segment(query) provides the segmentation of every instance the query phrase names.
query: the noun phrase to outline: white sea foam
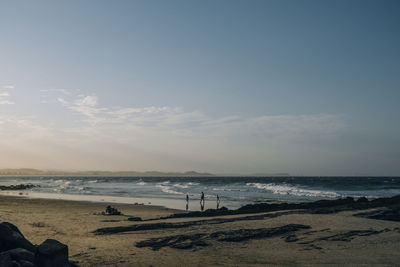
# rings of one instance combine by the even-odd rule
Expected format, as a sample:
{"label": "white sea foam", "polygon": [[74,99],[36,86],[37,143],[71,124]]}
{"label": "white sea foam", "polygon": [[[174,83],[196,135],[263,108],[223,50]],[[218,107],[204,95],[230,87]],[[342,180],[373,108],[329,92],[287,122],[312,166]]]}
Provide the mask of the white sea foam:
{"label": "white sea foam", "polygon": [[160,188],[162,192],[166,193],[173,194],[183,195],[184,193],[173,190],[172,190],[170,186],[163,185],[161,184],[157,184],[156,187]]}
{"label": "white sea foam", "polygon": [[273,194],[286,195],[302,196],[315,197],[339,198],[341,195],[335,192],[329,191],[313,190],[309,189],[305,189],[299,188],[295,186],[289,185],[280,185],[272,183],[265,184],[259,183],[248,183],[245,185],[254,187],[256,188],[272,192]]}
{"label": "white sea foam", "polygon": [[189,186],[188,185],[175,184],[172,186],[176,187],[181,188],[188,188]]}
{"label": "white sea foam", "polygon": [[142,186],[146,184],[145,182],[141,181],[142,182],[137,182],[136,185],[138,185]]}

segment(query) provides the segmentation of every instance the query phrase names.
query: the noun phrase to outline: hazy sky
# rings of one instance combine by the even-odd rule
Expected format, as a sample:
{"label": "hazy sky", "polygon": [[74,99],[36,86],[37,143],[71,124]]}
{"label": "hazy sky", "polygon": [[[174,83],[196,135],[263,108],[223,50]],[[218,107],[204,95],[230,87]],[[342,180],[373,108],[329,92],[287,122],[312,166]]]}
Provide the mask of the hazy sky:
{"label": "hazy sky", "polygon": [[163,1],[4,1],[0,2],[0,168],[29,167],[47,169],[82,170],[138,170],[184,171],[191,170],[231,174],[284,172],[296,175],[400,175],[400,1],[319,1],[256,1],[222,1]]}

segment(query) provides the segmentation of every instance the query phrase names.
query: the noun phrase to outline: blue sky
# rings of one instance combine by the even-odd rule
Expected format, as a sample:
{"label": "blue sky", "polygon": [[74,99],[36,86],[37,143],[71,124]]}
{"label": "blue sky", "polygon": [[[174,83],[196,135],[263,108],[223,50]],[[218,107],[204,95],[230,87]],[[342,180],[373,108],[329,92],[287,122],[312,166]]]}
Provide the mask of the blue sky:
{"label": "blue sky", "polygon": [[174,171],[193,170],[233,174],[286,172],[296,175],[400,175],[400,106],[400,33],[399,1],[185,1],[0,1],[0,135],[0,167],[29,167],[49,169],[155,170]]}

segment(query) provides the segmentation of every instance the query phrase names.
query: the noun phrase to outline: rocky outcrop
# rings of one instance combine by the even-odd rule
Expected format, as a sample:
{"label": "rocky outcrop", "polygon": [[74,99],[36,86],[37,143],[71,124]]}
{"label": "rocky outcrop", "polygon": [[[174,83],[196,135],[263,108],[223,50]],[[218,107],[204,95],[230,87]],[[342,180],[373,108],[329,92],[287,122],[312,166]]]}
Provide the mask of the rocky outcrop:
{"label": "rocky outcrop", "polygon": [[221,231],[208,234],[204,233],[182,235],[178,235],[156,238],[147,239],[136,243],[136,247],[142,248],[143,247],[150,247],[154,250],[158,250],[163,247],[169,247],[179,249],[189,249],[201,246],[209,246],[211,240],[222,242],[239,242],[257,239],[280,237],[288,235],[292,235],[299,230],[310,229],[311,227],[307,225],[295,224],[289,224],[280,227],[270,228],[248,229],[243,229],[228,231]]}
{"label": "rocky outcrop", "polygon": [[124,232],[128,232],[148,230],[169,229],[183,228],[187,228],[193,226],[212,224],[220,224],[233,222],[247,220],[261,220],[267,218],[272,218],[293,213],[294,212],[288,211],[284,212],[249,216],[232,218],[224,218],[206,219],[197,221],[177,222],[166,222],[143,224],[136,224],[125,226],[107,227],[96,229],[93,233],[97,235],[102,235],[119,234]]}
{"label": "rocky outcrop", "polygon": [[0,266],[3,267],[49,267],[68,267],[77,266],[76,263],[70,262],[68,259],[68,246],[52,239],[48,239],[40,245],[33,245],[30,241],[26,239],[16,226],[8,222],[0,223]]}
{"label": "rocky outcrop", "polygon": [[23,190],[32,188],[37,187],[38,187],[37,185],[29,184],[20,184],[18,185],[12,185],[8,186],[0,185],[0,190]]}
{"label": "rocky outcrop", "polygon": [[290,210],[301,210],[307,213],[318,214],[331,214],[343,211],[356,210],[362,210],[385,207],[394,212],[389,211],[381,216],[376,216],[375,219],[384,218],[393,218],[390,220],[398,220],[399,217],[398,212],[400,204],[400,195],[388,198],[380,198],[369,200],[363,196],[357,200],[351,197],[343,198],[332,200],[321,200],[312,202],[294,203],[265,203],[249,204],[235,210],[230,210],[224,207],[219,209],[209,209],[203,212],[198,211],[183,213],[177,213],[160,219],[179,218],[201,217],[222,216],[255,213]]}
{"label": "rocky outcrop", "polygon": [[358,213],[353,216],[355,216],[367,218],[372,219],[384,220],[395,221],[400,221],[400,205],[396,206],[392,206],[380,208],[369,212]]}

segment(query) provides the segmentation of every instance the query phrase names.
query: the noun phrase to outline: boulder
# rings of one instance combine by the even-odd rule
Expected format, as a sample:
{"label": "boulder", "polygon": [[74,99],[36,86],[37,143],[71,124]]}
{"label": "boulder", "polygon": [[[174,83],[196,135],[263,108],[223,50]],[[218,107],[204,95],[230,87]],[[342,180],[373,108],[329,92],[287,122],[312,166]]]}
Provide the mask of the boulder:
{"label": "boulder", "polygon": [[365,197],[361,197],[356,201],[359,203],[368,203],[369,202],[367,198]]}
{"label": "boulder", "polygon": [[13,264],[10,254],[6,252],[2,252],[4,253],[0,253],[0,266],[3,267],[13,267]]}
{"label": "boulder", "polygon": [[23,260],[21,260],[18,262],[21,267],[36,267],[36,265],[35,265],[31,262]]}
{"label": "boulder", "polygon": [[48,239],[38,246],[37,252],[35,258],[35,264],[41,267],[65,267],[70,266],[68,259],[68,246],[59,242],[58,240]]}
{"label": "boulder", "polygon": [[34,245],[24,237],[17,227],[9,223],[3,222],[4,223],[0,223],[0,252],[1,252],[17,248],[22,248],[34,253],[36,249]]}
{"label": "boulder", "polygon": [[34,262],[35,256],[32,252],[22,248],[14,248],[16,249],[8,250],[7,253],[9,253],[13,261],[14,260],[18,261],[22,260],[32,262]]}

